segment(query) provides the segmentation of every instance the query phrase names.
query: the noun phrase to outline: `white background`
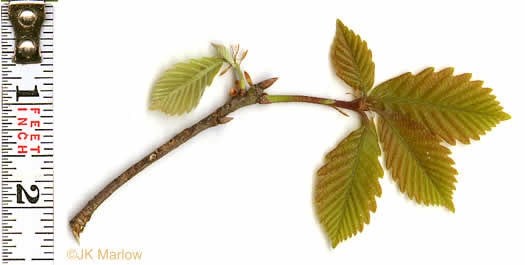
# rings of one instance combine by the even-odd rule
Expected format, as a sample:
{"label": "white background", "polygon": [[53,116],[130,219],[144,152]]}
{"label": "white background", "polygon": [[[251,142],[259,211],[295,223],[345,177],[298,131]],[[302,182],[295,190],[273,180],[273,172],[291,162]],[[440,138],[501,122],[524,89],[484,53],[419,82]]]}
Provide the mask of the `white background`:
{"label": "white background", "polygon": [[[104,248],[143,251],[143,264],[399,264],[524,264],[523,252],[525,240],[523,151],[524,67],[523,8],[520,1],[317,1],[99,1],[77,1],[61,0],[56,10],[55,116],[56,130],[56,264],[74,263],[66,258],[67,249]],[[181,117],[171,117],[147,110],[151,86],[160,73],[174,63],[197,57],[214,55],[209,42],[239,43],[250,51],[244,65],[256,82],[274,76],[281,77],[269,92],[349,99],[345,85],[334,74],[329,61],[329,50],[335,31],[337,17],[368,41],[376,66],[376,84],[408,71],[417,72],[426,67],[455,67],[456,73],[473,72],[473,79],[483,79],[512,117],[469,146],[459,145],[452,147],[459,175],[454,199],[456,214],[437,208],[419,206],[402,195],[388,173],[381,181],[383,195],[378,200],[378,209],[362,233],[331,249],[312,207],[313,180],[326,152],[358,125],[354,112],[350,119],[326,107],[303,104],[289,104],[247,107],[233,114],[232,123],[205,131],[143,172],[123,187],[100,207],[82,234],[80,248],[71,235],[67,221],[100,189],[118,174],[181,130],[194,123],[223,103],[232,84],[231,76],[218,78],[206,92],[195,112]]]}

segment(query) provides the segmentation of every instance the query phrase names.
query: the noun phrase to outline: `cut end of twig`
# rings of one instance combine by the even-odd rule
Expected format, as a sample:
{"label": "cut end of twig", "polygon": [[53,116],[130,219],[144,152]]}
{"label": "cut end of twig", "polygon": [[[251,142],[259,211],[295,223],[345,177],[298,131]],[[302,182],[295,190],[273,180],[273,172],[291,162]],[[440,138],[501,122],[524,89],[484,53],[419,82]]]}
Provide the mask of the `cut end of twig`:
{"label": "cut end of twig", "polygon": [[274,84],[278,79],[278,77],[274,77],[276,78],[271,78],[263,81],[259,83],[258,82],[258,86],[262,88],[264,90],[268,88]]}
{"label": "cut end of twig", "polygon": [[72,233],[77,243],[80,245],[80,234],[83,230],[83,226],[73,220],[70,222],[70,226],[72,230]]}
{"label": "cut end of twig", "polygon": [[80,245],[80,232],[81,234],[84,229],[86,221],[87,222],[85,219],[81,218],[81,215],[77,215],[70,221],[70,225],[72,232],[73,235],[78,244]]}
{"label": "cut end of twig", "polygon": [[73,235],[78,245],[80,245],[80,236],[78,232],[74,231],[72,231],[73,233]]}

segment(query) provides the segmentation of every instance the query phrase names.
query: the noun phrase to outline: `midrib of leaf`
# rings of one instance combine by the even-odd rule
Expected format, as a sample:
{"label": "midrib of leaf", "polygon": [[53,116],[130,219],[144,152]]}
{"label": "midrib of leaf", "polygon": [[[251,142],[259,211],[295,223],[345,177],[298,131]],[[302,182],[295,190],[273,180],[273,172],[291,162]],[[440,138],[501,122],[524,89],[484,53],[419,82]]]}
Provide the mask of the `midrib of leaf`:
{"label": "midrib of leaf", "polygon": [[[360,161],[360,157],[364,140],[365,136],[364,134],[365,134],[368,129],[366,126],[370,126],[371,125],[366,125],[361,136],[359,139],[358,152],[356,152],[356,160],[354,164],[354,166],[352,170],[352,177],[349,181],[347,185],[350,186],[355,179],[356,175],[356,171]],[[348,187],[346,193],[345,191],[345,196],[343,208],[346,213],[347,211],[349,198],[351,194],[351,188]],[[343,213],[339,219],[337,231],[338,236],[341,233],[342,223],[344,219],[345,215],[343,211]]]}
{"label": "midrib of leaf", "polygon": [[[175,90],[172,91],[172,93],[178,92],[181,89],[187,87],[193,83],[197,81],[198,81],[205,76],[214,69],[214,68],[223,63],[222,61],[219,61],[215,63],[208,66],[205,66],[205,69],[202,69],[198,74],[193,76],[192,78],[187,81],[182,83],[184,85],[179,86],[179,89]],[[202,64],[197,64],[200,66],[202,66]],[[185,74],[188,75],[192,75],[190,74]]]}
{"label": "midrib of leaf", "polygon": [[438,192],[442,198],[440,199],[443,199],[440,188],[437,186],[426,170],[426,169],[413,151],[408,144],[405,139],[399,132],[391,122],[390,120],[382,116],[381,116],[383,120],[389,124],[389,126],[395,135],[397,136],[408,151],[408,152],[414,161],[415,160],[418,166],[424,173],[427,179],[429,179],[432,185]]}
{"label": "midrib of leaf", "polygon": [[380,100],[386,103],[391,103],[419,105],[428,106],[433,107],[438,109],[442,109],[446,111],[452,111],[468,113],[474,114],[482,116],[488,115],[492,115],[496,116],[500,112],[491,113],[493,112],[482,112],[465,109],[459,108],[453,106],[447,105],[440,105],[418,100],[413,100],[395,97],[389,96],[383,96]]}
{"label": "midrib of leaf", "polygon": [[[342,49],[344,53],[349,55],[350,59],[351,59],[353,64],[356,65],[359,70],[354,74],[358,77],[359,83],[360,84],[358,88],[360,90],[364,90],[362,89],[363,83],[363,78],[361,72],[362,70],[356,59],[352,54],[352,53],[346,50],[347,49]],[[343,31],[344,41],[347,45],[348,46],[350,51],[352,50],[352,46],[351,43],[349,43],[345,33]],[[352,66],[348,66],[347,64],[348,68],[352,68]],[[359,43],[355,44],[358,45],[359,45]]]}

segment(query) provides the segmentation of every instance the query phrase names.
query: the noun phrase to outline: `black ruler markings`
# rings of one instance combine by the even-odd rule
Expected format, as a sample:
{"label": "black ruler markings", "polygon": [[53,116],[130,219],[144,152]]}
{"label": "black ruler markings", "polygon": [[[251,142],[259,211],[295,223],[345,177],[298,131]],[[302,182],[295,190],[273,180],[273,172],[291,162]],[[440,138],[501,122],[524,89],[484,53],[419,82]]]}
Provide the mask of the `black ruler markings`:
{"label": "black ruler markings", "polygon": [[[41,34],[42,64],[27,66],[16,65],[12,61],[15,40],[10,22],[8,18],[8,3],[3,1],[1,6],[2,18],[1,26],[2,98],[2,183],[1,187],[2,201],[2,264],[29,264],[35,263],[53,264],[54,256],[54,206],[53,139],[53,46],[54,22],[53,18],[54,8],[52,3],[46,3],[46,16]],[[38,86],[39,97],[17,97],[17,90],[29,90],[34,87],[27,87],[27,82]],[[26,70],[32,67],[33,71]],[[29,246],[28,242],[34,245]]]}

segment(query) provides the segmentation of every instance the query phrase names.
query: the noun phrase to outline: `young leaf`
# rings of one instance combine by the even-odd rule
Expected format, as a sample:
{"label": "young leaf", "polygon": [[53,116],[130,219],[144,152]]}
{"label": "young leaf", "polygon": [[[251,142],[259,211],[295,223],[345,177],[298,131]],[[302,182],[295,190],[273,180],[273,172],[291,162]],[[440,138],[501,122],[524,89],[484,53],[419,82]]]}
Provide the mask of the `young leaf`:
{"label": "young leaf", "polygon": [[215,48],[218,55],[220,57],[226,62],[230,65],[234,65],[235,63],[234,59],[229,49],[224,46],[224,45],[212,43],[212,46]]}
{"label": "young leaf", "polygon": [[375,66],[372,60],[372,52],[368,49],[366,41],[362,41],[360,36],[355,34],[354,31],[350,30],[338,19],[337,21],[336,32],[331,51],[331,57],[337,76],[339,77],[346,83],[358,91],[360,90],[366,93],[372,88],[374,82]]}
{"label": "young leaf", "polygon": [[448,155],[451,153],[449,149],[439,144],[441,140],[427,130],[420,124],[405,117],[398,114],[389,114],[381,113],[378,123],[379,133],[386,158],[386,168],[392,170],[392,177],[398,184],[402,192],[406,192],[410,199],[415,199],[419,203],[444,206],[454,213],[454,206],[452,201],[455,179],[457,172],[452,166],[454,162]]}
{"label": "young leaf", "polygon": [[383,170],[378,160],[380,153],[377,135],[373,121],[367,121],[362,127],[352,133],[339,143],[337,147],[326,155],[326,164],[317,171],[318,178],[315,188],[314,200],[320,221],[332,242],[332,246],[336,247],[338,243],[362,231],[364,224],[368,224],[370,220],[370,211],[375,213],[376,207],[375,196],[381,196],[381,189],[378,179],[383,176]]}
{"label": "young leaf", "polygon": [[468,145],[471,139],[479,140],[479,136],[484,134],[501,121],[510,119],[510,115],[507,114],[491,94],[491,89],[482,87],[483,81],[470,81],[471,74],[453,75],[453,68],[447,68],[439,72],[434,72],[434,68],[428,68],[416,75],[407,73],[378,85],[371,93],[372,100],[370,101],[374,107],[390,112],[400,112],[409,116],[409,118],[422,124],[433,133],[437,135],[453,146],[457,140]]}
{"label": "young leaf", "polygon": [[192,59],[186,63],[178,63],[166,71],[155,84],[152,91],[151,110],[160,110],[170,115],[179,115],[192,110],[197,106],[206,87],[210,85],[222,66],[223,62],[223,58],[214,57],[210,58],[204,57],[200,59]]}

